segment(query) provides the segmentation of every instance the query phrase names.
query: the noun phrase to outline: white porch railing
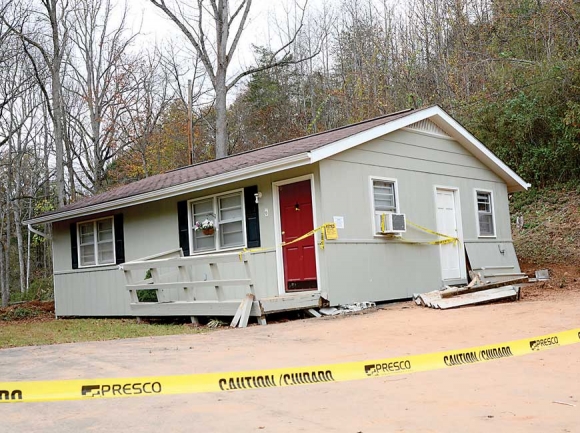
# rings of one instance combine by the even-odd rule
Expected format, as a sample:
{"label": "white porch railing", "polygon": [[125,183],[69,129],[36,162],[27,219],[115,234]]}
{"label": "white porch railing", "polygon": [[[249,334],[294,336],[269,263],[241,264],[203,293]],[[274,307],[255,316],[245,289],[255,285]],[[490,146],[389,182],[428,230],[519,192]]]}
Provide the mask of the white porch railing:
{"label": "white porch railing", "polygon": [[[280,295],[266,298],[256,299],[252,274],[252,252],[213,254],[184,257],[180,248],[125,263],[120,266],[124,273],[126,284],[130,297],[130,310],[132,315],[137,317],[158,316],[190,316],[193,322],[197,323],[197,316],[233,316],[232,326],[245,327],[250,316],[257,317],[260,324],[266,324],[265,315],[277,312],[313,308],[323,305],[327,297],[325,293],[314,291]],[[138,291],[154,290],[157,297],[155,302],[139,301]]]}
{"label": "white porch railing", "polygon": [[[183,257],[180,249],[125,263],[121,267],[125,275],[126,287],[130,294],[131,310],[135,316],[162,315],[162,316],[189,315],[193,320],[198,315],[235,316],[238,308],[246,298],[245,296],[237,297],[227,296],[224,289],[231,286],[246,287],[244,295],[250,295],[254,298],[254,284],[251,276],[250,253],[230,253]],[[138,291],[155,290],[158,302],[139,302]],[[258,303],[253,301],[251,307],[246,307],[250,316],[262,316]],[[221,278],[226,266],[230,274],[234,271],[244,276],[241,278]]]}

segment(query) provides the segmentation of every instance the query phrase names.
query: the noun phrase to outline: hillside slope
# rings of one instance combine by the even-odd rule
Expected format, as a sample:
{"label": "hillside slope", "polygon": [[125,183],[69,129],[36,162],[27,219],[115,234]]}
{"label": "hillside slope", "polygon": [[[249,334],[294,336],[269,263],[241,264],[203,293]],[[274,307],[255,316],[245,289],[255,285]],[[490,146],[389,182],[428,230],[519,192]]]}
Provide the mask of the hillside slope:
{"label": "hillside slope", "polygon": [[[515,248],[523,271],[532,277],[535,270],[546,268],[550,274],[550,280],[540,282],[523,288],[522,296],[524,300],[539,300],[556,299],[562,295],[568,296],[573,292],[580,292],[580,190],[568,187],[553,187],[540,190],[533,190],[523,193],[515,193],[510,200],[510,207],[512,218],[512,229]],[[518,229],[516,222],[518,217],[523,217],[523,226]]]}
{"label": "hillside slope", "polygon": [[[561,187],[555,187],[539,190],[533,190],[523,193],[517,193],[512,196],[510,202],[510,208],[512,219],[512,228],[515,248],[519,258],[524,263],[545,266],[554,264],[569,265],[580,267],[580,190]],[[523,217],[523,227],[517,228],[516,222],[518,217]]]}

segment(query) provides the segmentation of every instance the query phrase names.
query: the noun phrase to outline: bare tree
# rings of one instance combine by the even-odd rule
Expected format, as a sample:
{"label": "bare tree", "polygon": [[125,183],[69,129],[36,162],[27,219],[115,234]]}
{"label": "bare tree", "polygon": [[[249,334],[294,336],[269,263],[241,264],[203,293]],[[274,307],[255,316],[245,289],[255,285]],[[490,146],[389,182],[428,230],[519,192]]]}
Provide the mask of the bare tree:
{"label": "bare tree", "polygon": [[[242,0],[234,4],[228,0],[197,0],[197,7],[190,8],[185,3],[178,0],[172,7],[168,6],[165,0],[150,0],[153,4],[164,12],[179,28],[194,48],[203,65],[209,77],[215,92],[216,132],[215,152],[217,158],[227,156],[228,142],[227,109],[227,94],[243,77],[275,67],[293,64],[307,59],[294,59],[290,49],[302,29],[304,16],[305,5],[302,7],[298,25],[287,41],[278,50],[273,50],[269,61],[260,66],[248,68],[232,77],[228,78],[228,71],[247,21],[253,0]],[[207,31],[210,23],[215,32],[214,39],[209,37]]]}
{"label": "bare tree", "polygon": [[[9,27],[12,32],[20,37],[23,43],[25,52],[35,64],[34,70],[38,83],[47,99],[47,103],[53,126],[55,150],[57,196],[59,206],[63,206],[65,202],[64,162],[64,121],[65,113],[62,95],[62,67],[69,35],[69,7],[68,0],[40,0],[42,10],[30,9],[22,11],[22,5],[16,4],[22,12],[19,23],[9,23],[3,15],[2,21]],[[46,85],[39,73],[41,66],[37,64],[38,60],[36,56],[30,55],[30,49],[37,50],[44,64],[50,74],[50,100],[46,89]],[[44,32],[48,26],[48,32]]]}
{"label": "bare tree", "polygon": [[137,34],[128,34],[126,22],[128,10],[125,6],[122,12],[119,23],[113,27],[111,22],[114,6],[111,0],[83,0],[78,2],[74,10],[75,22],[71,37],[76,53],[79,57],[78,63],[71,59],[69,66],[71,70],[68,91],[77,97],[76,108],[69,111],[71,134],[75,134],[80,143],[80,149],[73,149],[81,168],[83,176],[77,176],[77,180],[87,189],[93,193],[99,192],[104,186],[106,164],[126,145],[118,140],[118,122],[136,101],[135,91],[141,84],[132,77],[138,62],[127,52]]}

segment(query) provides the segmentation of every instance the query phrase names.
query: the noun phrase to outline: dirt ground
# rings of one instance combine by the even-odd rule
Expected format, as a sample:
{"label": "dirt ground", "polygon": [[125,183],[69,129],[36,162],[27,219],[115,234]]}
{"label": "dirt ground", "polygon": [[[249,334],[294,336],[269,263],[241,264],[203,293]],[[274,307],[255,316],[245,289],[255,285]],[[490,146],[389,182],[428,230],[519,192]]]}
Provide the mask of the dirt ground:
{"label": "dirt ground", "polygon": [[[66,432],[93,431],[170,432],[365,432],[580,432],[580,348],[579,344],[517,358],[510,358],[488,363],[394,377],[329,384],[237,392],[121,399],[4,405],[0,406],[0,432]],[[410,302],[393,304],[372,313],[348,317],[312,319],[195,335],[145,338],[116,341],[19,348],[0,350],[0,381],[64,379],[182,374],[283,367],[352,361],[432,352],[500,342],[580,327],[580,283],[573,269],[558,269],[559,275],[549,283],[525,288],[521,302],[498,304],[444,311],[419,308]]]}

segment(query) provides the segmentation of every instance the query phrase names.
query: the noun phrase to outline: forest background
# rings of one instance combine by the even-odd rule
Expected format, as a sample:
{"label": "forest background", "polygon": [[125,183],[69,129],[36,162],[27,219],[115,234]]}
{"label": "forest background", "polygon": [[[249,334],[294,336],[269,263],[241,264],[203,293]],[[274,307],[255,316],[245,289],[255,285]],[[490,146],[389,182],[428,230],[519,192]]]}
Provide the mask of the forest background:
{"label": "forest background", "polygon": [[[152,44],[129,20],[133,13],[127,4],[110,0],[0,0],[0,285],[3,305],[23,299],[42,299],[52,297],[51,240],[28,231],[21,223],[31,216],[132,181],[186,165],[190,159],[195,163],[322,131],[407,108],[439,104],[534,187],[533,191],[516,197],[515,206],[543,201],[557,188],[561,197],[580,192],[580,1],[574,0],[408,0],[405,7],[379,0],[289,3],[265,29],[259,44],[238,47],[237,28],[256,25],[245,19],[251,0],[204,0],[168,3],[192,38],[176,25],[173,37]],[[227,65],[240,48],[254,54],[250,67]],[[232,25],[229,45],[221,49],[224,23]],[[220,84],[220,68],[226,62],[224,85]],[[50,236],[50,226],[35,228]],[[580,241],[572,233],[571,248]],[[191,41],[196,39],[205,41],[201,48]]]}

